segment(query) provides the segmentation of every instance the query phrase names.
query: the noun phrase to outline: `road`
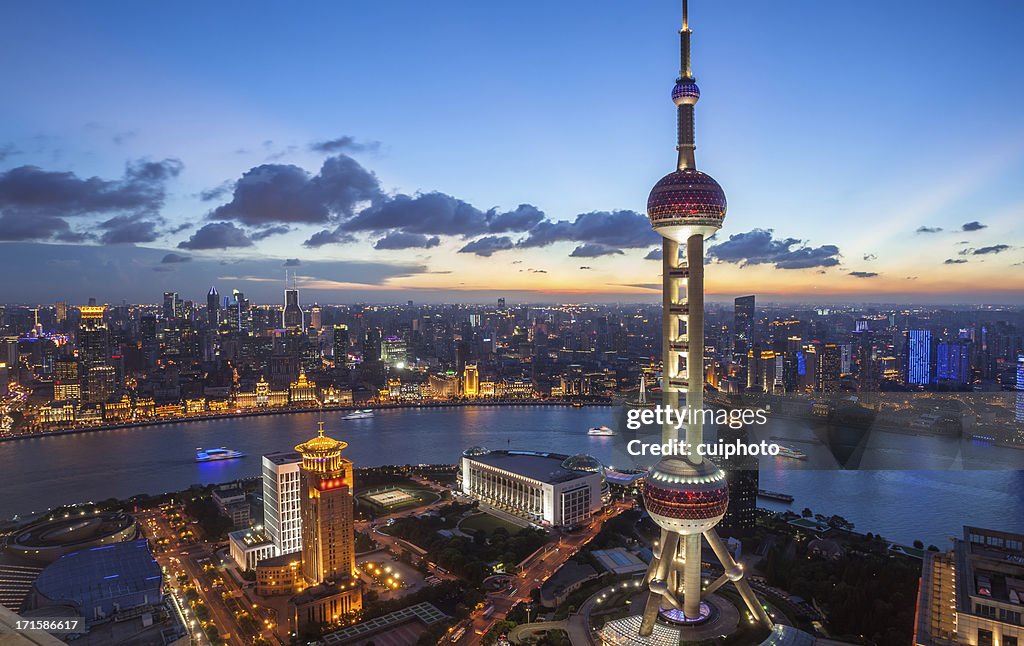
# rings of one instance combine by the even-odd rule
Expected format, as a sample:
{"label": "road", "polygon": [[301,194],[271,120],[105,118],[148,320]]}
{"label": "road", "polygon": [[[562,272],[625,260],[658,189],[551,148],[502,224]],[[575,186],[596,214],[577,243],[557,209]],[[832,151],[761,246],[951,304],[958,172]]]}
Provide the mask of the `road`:
{"label": "road", "polygon": [[560,536],[556,549],[534,562],[524,571],[512,579],[513,590],[489,594],[486,601],[494,605],[493,615],[487,617],[483,617],[483,610],[474,611],[469,618],[470,624],[462,638],[457,643],[461,646],[474,646],[482,643],[482,637],[495,623],[504,620],[511,608],[518,603],[531,600],[531,592],[554,574],[559,568],[597,535],[608,520],[633,507],[633,502],[620,502],[610,508],[607,513],[598,517],[585,530]]}

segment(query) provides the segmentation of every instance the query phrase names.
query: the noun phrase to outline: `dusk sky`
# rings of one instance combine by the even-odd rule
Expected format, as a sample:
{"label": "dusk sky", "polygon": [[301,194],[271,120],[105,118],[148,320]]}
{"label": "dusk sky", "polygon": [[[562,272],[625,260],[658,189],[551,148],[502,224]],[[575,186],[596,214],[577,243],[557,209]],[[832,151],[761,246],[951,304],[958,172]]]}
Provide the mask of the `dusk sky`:
{"label": "dusk sky", "polygon": [[[661,245],[643,215],[649,190],[675,163],[675,112],[669,94],[678,71],[679,2],[562,1],[499,4],[475,2],[173,3],[5,3],[1,9],[0,71],[6,83],[0,110],[0,268],[5,276],[0,302],[158,301],[165,289],[199,300],[212,283],[224,294],[239,288],[257,302],[279,302],[286,267],[295,273],[305,303],[428,301],[637,301],[657,298],[661,264],[648,256]],[[761,301],[1024,302],[1024,93],[1023,4],[1013,1],[721,2],[690,0],[695,75],[703,93],[697,108],[697,165],[722,183],[730,202],[724,228],[708,244],[707,290],[711,299],[754,293]]]}

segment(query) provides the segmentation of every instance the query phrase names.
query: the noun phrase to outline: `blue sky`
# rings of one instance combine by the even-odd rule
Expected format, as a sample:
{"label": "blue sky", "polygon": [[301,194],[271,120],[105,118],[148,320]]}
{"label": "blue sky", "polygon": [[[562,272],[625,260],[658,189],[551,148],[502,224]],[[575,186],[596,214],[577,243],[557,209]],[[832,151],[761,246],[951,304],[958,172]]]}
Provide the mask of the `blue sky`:
{"label": "blue sky", "polygon": [[[145,211],[101,209],[64,218],[77,233],[117,216],[160,222],[144,240],[87,250],[123,268],[161,251],[188,251],[210,277],[155,267],[153,296],[128,283],[104,282],[88,293],[63,294],[51,259],[66,258],[59,240],[0,233],[1,238],[38,247],[39,271],[1,300],[100,299],[155,300],[164,287],[200,296],[201,285],[174,283],[203,280],[275,300],[275,261],[300,257],[304,287],[324,301],[488,298],[496,290],[541,300],[646,298],[660,265],[644,258],[655,244],[619,247],[581,225],[553,242],[481,255],[458,251],[487,232],[424,234],[417,248],[374,249],[386,229],[361,230],[347,242],[314,247],[302,244],[325,226],[287,222],[287,234],[249,227],[242,235],[267,234],[246,247],[178,250],[199,228],[216,221],[209,212],[231,200],[234,183],[253,167],[293,165],[315,176],[326,158],[343,153],[376,178],[381,196],[441,192],[485,212],[532,204],[549,221],[574,221],[579,214],[625,211],[643,214],[648,189],[674,165],[675,114],[668,95],[677,72],[679,3],[562,2],[554,3],[309,3],[300,7],[266,3],[28,3],[4,5],[0,17],[11,28],[0,43],[0,65],[9,98],[0,104],[0,175],[21,167],[126,182],[126,164],[176,159]],[[714,244],[734,239],[708,271],[708,291],[724,297],[751,290],[777,298],[1019,300],[1024,180],[1024,122],[1020,120],[1023,6],[1014,2],[727,3],[691,0],[695,71],[703,95],[697,109],[697,165],[719,179],[730,199],[729,215]],[[395,266],[392,278],[352,271],[349,281],[313,268],[332,260]],[[779,259],[806,247],[825,262],[797,269],[780,269]],[[217,268],[217,262],[259,257],[263,273],[242,275]],[[324,154],[310,145],[348,136],[357,144]],[[600,257],[569,256],[586,244],[602,245]],[[224,186],[218,199],[203,201],[201,192]],[[18,210],[0,191],[0,213]],[[520,243],[528,230],[497,231]],[[86,236],[74,244],[97,245]]]}

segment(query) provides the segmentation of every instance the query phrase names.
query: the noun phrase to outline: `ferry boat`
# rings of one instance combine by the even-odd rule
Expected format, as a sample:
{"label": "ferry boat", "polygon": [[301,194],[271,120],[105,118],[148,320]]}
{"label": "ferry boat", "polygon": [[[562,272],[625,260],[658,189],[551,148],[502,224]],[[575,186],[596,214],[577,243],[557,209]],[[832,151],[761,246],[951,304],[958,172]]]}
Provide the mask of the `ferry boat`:
{"label": "ferry boat", "polygon": [[340,419],[345,420],[350,420],[370,418],[374,416],[374,411],[371,409],[360,409],[352,412],[345,415]]}
{"label": "ferry boat", "polygon": [[245,454],[239,451],[228,449],[225,447],[207,449],[197,448],[196,452],[195,461],[200,462],[214,461],[234,459],[244,457]]}
{"label": "ferry boat", "polygon": [[807,455],[803,452],[798,449],[793,448],[784,446],[779,446],[779,455],[783,457],[802,460],[807,459]]}
{"label": "ferry boat", "polygon": [[593,427],[589,429],[587,434],[590,436],[614,436],[615,432],[607,426],[601,426],[597,427]]}
{"label": "ferry boat", "polygon": [[757,495],[758,497],[787,503],[792,503],[794,499],[793,495],[763,489],[759,489]]}

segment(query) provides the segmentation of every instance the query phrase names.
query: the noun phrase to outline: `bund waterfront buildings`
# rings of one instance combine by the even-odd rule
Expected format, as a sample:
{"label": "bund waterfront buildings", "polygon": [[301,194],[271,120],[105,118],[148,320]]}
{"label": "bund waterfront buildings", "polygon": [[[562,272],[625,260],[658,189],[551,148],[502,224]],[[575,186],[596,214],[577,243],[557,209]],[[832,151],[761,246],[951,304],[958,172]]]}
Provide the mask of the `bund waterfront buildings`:
{"label": "bund waterfront buildings", "polygon": [[1017,646],[1024,643],[1024,535],[964,526],[962,539],[954,539],[952,549],[946,552],[925,551],[918,602],[915,644],[919,646],[951,646],[959,644],[978,646]]}
{"label": "bund waterfront buildings", "polygon": [[602,508],[607,488],[601,463],[587,455],[571,456],[553,453],[529,451],[490,451],[481,447],[474,447],[463,452],[459,470],[462,491],[498,513],[521,523],[543,527],[573,527],[585,524]]}

